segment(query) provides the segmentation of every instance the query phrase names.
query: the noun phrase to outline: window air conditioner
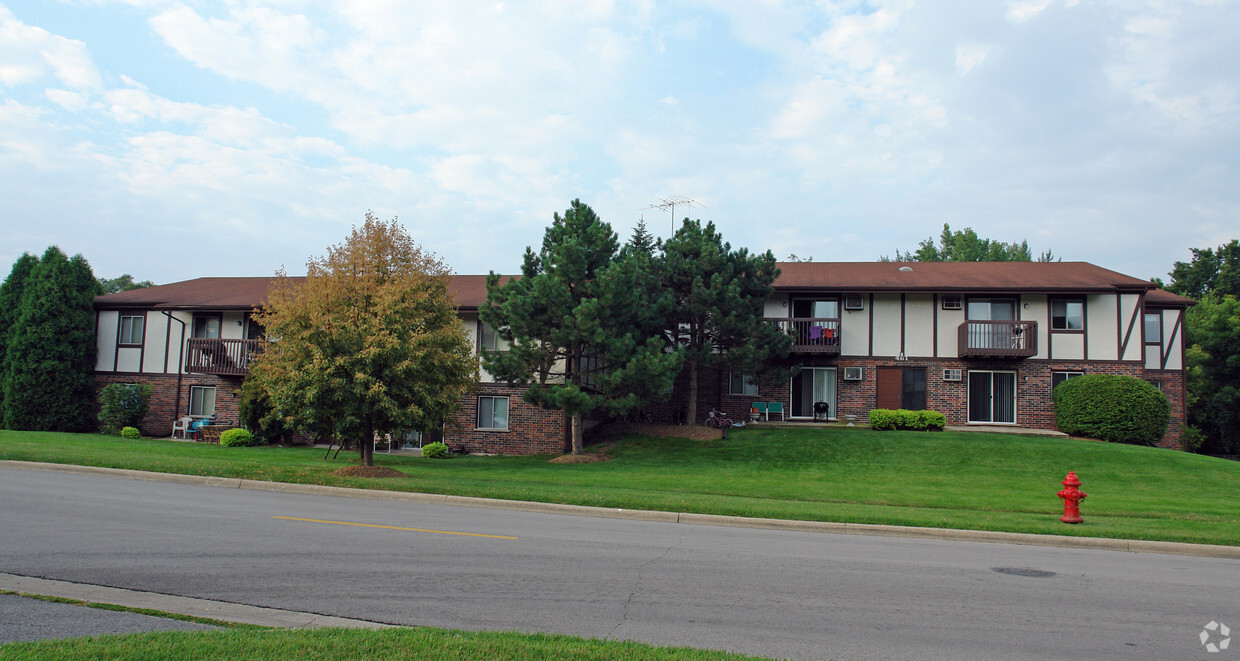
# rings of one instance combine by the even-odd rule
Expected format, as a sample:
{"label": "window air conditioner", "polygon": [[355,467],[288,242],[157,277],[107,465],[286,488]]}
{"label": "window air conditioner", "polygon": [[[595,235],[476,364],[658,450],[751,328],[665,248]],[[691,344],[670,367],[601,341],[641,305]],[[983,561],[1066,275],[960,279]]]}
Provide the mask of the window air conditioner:
{"label": "window air conditioner", "polygon": [[863,368],[861,367],[844,367],[844,380],[849,381],[858,381],[862,380]]}
{"label": "window air conditioner", "polygon": [[963,375],[961,369],[945,369],[943,372],[943,381],[961,381]]}
{"label": "window air conditioner", "polygon": [[860,294],[847,294],[844,298],[844,310],[860,310],[864,309],[864,297]]}

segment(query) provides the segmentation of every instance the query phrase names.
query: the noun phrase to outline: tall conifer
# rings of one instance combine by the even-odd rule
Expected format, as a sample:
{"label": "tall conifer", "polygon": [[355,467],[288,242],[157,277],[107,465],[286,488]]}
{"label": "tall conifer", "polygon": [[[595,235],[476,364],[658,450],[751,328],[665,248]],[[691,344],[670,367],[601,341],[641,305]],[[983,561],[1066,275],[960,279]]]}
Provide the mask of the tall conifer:
{"label": "tall conifer", "polygon": [[3,425],[5,407],[3,386],[7,372],[7,351],[12,329],[17,319],[26,282],[31,272],[38,263],[38,258],[25,252],[14,264],[9,275],[0,286],[0,425]]}
{"label": "tall conifer", "polygon": [[92,413],[94,404],[92,377],[95,361],[93,298],[99,293],[99,286],[86,260],[79,254],[70,259],[58,248],[53,246],[48,248],[26,279],[16,320],[10,331],[3,382],[5,410],[4,425],[11,429],[81,432],[95,428]]}

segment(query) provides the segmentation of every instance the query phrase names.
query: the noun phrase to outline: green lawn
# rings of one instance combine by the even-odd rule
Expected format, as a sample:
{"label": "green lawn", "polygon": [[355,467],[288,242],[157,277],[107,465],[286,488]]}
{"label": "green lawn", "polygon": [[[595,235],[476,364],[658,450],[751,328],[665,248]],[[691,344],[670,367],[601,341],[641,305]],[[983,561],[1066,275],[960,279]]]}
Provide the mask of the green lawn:
{"label": "green lawn", "polygon": [[633,660],[644,659],[700,661],[758,659],[748,656],[678,647],[659,647],[640,643],[586,639],[556,635],[458,631],[418,627],[374,631],[350,629],[285,630],[233,630],[218,632],[167,632],[11,643],[0,646],[0,658],[17,661],[132,659],[181,661],[185,659],[328,659],[332,660],[415,659],[428,661],[465,659],[524,660]]}
{"label": "green lawn", "polygon": [[[375,463],[407,473],[411,479],[360,479],[332,476],[331,471],[357,462],[355,453],[324,462],[323,451],[306,448],[233,448],[158,440],[129,441],[109,436],[0,431],[0,459],[56,462],[203,475],[626,508],[827,521],[888,524],[1240,545],[1240,463],[1169,450],[1060,438],[961,432],[878,432],[858,428],[750,429],[732,431],[726,440],[707,442],[637,436],[624,438],[610,451],[615,460],[590,464],[551,464],[546,457],[454,457],[444,460],[377,454]],[[1063,504],[1056,495],[1069,468],[1077,472],[1089,497],[1082,503],[1083,524],[1072,526],[1057,521]]]}

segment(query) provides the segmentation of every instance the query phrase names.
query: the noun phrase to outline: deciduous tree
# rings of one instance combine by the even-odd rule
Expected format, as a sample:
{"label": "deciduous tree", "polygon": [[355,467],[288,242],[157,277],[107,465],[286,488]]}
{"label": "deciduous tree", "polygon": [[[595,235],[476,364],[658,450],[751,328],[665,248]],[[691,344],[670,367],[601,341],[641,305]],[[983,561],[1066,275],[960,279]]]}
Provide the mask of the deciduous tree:
{"label": "deciduous tree", "polygon": [[575,199],[563,215],[555,214],[552,225],[547,228],[540,251],[526,250],[521,277],[504,282],[493,272],[488,279],[488,301],[479,314],[509,345],[505,351],[487,352],[483,358],[485,369],[499,379],[526,389],[522,398],[534,405],[564,411],[570,420],[573,454],[583,454],[583,416],[596,411],[615,413],[641,406],[669,390],[679,366],[679,354],[666,352],[661,338],[645,327],[658,293],[646,288],[651,258],[648,242],[639,237],[621,254],[617,235],[588,206]]}
{"label": "deciduous tree", "polygon": [[103,294],[109,294],[154,286],[153,282],[148,280],[144,281],[136,282],[131,274],[126,273],[114,278],[99,278],[99,283]]}
{"label": "deciduous tree", "polygon": [[273,412],[289,424],[306,432],[357,440],[363,465],[373,465],[373,435],[379,433],[440,430],[456,409],[460,398],[477,386],[478,368],[472,347],[455,312],[455,302],[449,290],[450,270],[436,255],[423,251],[394,219],[385,223],[368,212],[361,227],[355,227],[345,243],[329,248],[326,256],[307,262],[308,275],[303,282],[294,281],[281,272],[255,318],[265,327],[267,339],[262,356],[251,367],[250,382],[267,391]]}
{"label": "deciduous tree", "polygon": [[[903,252],[897,251],[895,261],[904,262],[967,262],[990,261],[1002,262],[1013,261],[1035,261],[1026,241],[1018,243],[1008,243],[979,237],[971,227],[960,231],[952,231],[948,223],[944,223],[937,246],[932,238],[928,238],[920,243],[917,251]],[[1039,255],[1036,261],[1043,262],[1058,261],[1051,251],[1047,250]],[[884,256],[881,261],[893,261]]]}

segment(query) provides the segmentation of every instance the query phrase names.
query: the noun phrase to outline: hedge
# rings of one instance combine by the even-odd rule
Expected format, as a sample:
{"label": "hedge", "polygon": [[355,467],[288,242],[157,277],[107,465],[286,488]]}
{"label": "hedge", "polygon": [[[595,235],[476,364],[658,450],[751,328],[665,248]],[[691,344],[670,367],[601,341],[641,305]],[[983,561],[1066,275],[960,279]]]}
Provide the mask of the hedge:
{"label": "hedge", "polygon": [[225,447],[244,446],[250,446],[263,444],[262,439],[253,435],[250,431],[240,428],[234,428],[223,431],[220,436],[220,445]]}
{"label": "hedge", "polygon": [[927,410],[914,411],[903,409],[896,410],[880,409],[870,410],[869,419],[872,430],[896,430],[941,431],[946,427],[946,416],[939,412]]}
{"label": "hedge", "polygon": [[1053,395],[1056,427],[1069,435],[1090,437],[1106,441],[1145,445],[1156,445],[1166,433],[1170,420],[1170,404],[1164,395],[1154,386],[1140,379],[1128,376],[1099,374],[1070,378],[1056,386]]}

